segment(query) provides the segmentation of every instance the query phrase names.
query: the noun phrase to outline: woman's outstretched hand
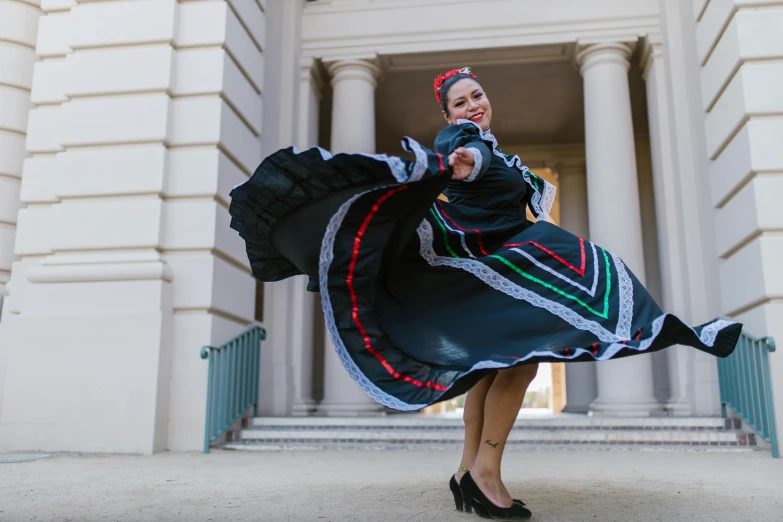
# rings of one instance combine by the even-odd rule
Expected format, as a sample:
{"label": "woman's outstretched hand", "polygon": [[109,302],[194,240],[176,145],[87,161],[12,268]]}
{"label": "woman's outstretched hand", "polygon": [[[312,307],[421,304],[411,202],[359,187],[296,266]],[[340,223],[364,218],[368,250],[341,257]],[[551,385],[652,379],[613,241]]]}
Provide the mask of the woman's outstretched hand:
{"label": "woman's outstretched hand", "polygon": [[452,152],[448,157],[449,164],[453,169],[453,174],[452,179],[459,180],[463,180],[471,174],[474,166],[474,158],[472,153],[463,147],[459,147]]}

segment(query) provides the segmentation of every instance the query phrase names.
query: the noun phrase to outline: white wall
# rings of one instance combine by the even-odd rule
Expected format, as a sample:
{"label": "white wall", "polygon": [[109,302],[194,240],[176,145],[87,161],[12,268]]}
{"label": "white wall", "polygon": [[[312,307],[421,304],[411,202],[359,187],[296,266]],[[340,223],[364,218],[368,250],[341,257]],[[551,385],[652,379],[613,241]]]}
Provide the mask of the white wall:
{"label": "white wall", "polygon": [[[783,24],[783,5],[778,1],[711,0],[695,2],[693,15],[700,72],[701,99],[706,139],[706,152],[709,158],[709,197],[713,209],[713,228],[720,268],[721,294],[721,312],[746,324],[747,331],[758,336],[770,335],[783,345],[783,273],[780,269],[783,256],[783,150],[783,43],[779,32]],[[783,354],[780,350],[770,355],[773,388],[777,411],[778,433],[783,433]]]}
{"label": "white wall", "polygon": [[[28,114],[31,107],[30,94],[34,67],[36,59],[35,46],[40,14],[40,0],[0,0],[0,322],[2,318],[3,302],[7,291],[6,284],[10,279],[12,263],[16,260],[14,249],[17,215],[20,208],[20,192],[23,163],[27,155],[25,148]],[[2,417],[2,399],[4,386],[7,346],[0,333],[0,417]]]}
{"label": "white wall", "polygon": [[1,449],[142,452],[200,449],[203,439],[207,363],[199,358],[200,345],[220,343],[243,329],[254,317],[254,290],[242,240],[228,229],[228,194],[232,186],[246,179],[261,159],[262,96],[266,23],[262,4],[253,0],[185,2],[174,0],[116,0],[104,2],[45,1],[36,46],[38,58],[31,92],[38,107],[30,112],[27,149],[31,154],[23,170],[22,199],[28,207],[20,212],[16,248],[21,260],[13,266],[11,291],[0,328],[10,352],[0,431]]}

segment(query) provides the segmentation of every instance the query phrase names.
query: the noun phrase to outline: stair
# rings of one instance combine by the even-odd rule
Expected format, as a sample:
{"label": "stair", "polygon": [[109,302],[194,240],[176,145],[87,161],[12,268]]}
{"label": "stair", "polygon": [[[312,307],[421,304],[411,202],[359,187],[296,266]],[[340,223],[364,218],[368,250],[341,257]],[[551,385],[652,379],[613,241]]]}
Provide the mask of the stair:
{"label": "stair", "polygon": [[[507,449],[554,447],[635,450],[661,449],[687,451],[701,450],[724,451],[748,451],[756,449],[756,437],[754,433],[743,432],[739,419],[662,417],[640,418],[616,418],[561,414],[536,418],[521,417],[517,420],[509,438]],[[344,449],[386,449],[403,448],[456,449],[462,447],[463,421],[459,418],[403,414],[395,414],[382,417],[337,418],[333,417],[255,417],[245,429],[233,433],[230,441],[222,445],[225,449],[262,451]]]}

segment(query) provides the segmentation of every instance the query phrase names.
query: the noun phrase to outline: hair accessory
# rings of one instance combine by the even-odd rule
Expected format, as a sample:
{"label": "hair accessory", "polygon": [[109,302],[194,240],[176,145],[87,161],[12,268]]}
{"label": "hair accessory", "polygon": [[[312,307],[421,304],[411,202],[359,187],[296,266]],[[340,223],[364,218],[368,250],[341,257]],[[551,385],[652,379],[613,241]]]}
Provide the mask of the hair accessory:
{"label": "hair accessory", "polygon": [[468,74],[473,77],[477,77],[471,72],[471,67],[464,67],[459,69],[454,69],[442,75],[437,76],[434,81],[434,89],[436,98],[439,104],[441,104],[441,99],[440,90],[444,82],[449,78],[458,74]]}

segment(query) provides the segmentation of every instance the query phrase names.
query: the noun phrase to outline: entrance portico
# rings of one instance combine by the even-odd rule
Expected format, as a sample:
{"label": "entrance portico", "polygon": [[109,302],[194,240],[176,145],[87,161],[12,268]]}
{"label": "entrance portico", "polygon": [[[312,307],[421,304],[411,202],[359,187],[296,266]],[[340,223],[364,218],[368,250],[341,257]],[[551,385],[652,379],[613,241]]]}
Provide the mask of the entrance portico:
{"label": "entrance portico", "polygon": [[[642,71],[638,49],[651,49],[648,39],[617,39],[586,45],[572,42],[505,48],[476,48],[477,40],[464,41],[465,49],[436,52],[432,50],[385,55],[367,52],[381,44],[369,41],[361,51],[347,53],[308,44],[308,15],[316,16],[317,4],[305,16],[303,53],[309,65],[303,72],[303,86],[307,71],[331,77],[331,93],[325,85],[321,108],[312,102],[307,108],[311,115],[300,115],[299,121],[312,125],[320,121],[317,144],[334,151],[402,154],[398,141],[405,134],[429,146],[444,123],[430,90],[419,87],[430,84],[435,74],[456,66],[472,65],[494,105],[493,132],[507,152],[519,154],[530,168],[545,167],[553,172],[560,187],[561,226],[617,251],[655,294],[661,295],[661,261],[658,245],[658,222],[642,209],[657,209],[654,193],[639,189],[654,186],[657,195],[665,181],[653,176],[653,167],[662,164],[660,157],[651,163],[649,107],[658,108],[647,96],[661,96],[660,89],[648,93],[644,82],[660,68],[660,54],[644,53],[646,71]],[[661,412],[666,403],[683,405],[682,394],[670,396],[669,369],[677,370],[677,355],[666,352],[597,365],[590,363],[566,365],[566,411],[612,415],[645,416]],[[324,395],[319,411],[327,415],[366,414],[374,410],[338,363],[327,340],[324,365]],[[299,131],[315,138],[314,131]]]}

